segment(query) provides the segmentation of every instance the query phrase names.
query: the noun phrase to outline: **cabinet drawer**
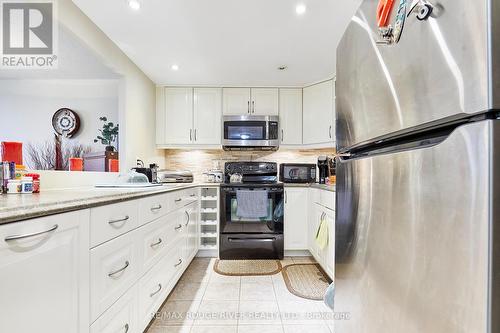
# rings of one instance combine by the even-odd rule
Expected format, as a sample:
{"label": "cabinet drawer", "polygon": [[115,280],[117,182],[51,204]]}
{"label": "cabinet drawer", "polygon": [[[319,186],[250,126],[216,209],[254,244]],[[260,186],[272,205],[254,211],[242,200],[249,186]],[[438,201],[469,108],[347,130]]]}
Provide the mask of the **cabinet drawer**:
{"label": "cabinet drawer", "polygon": [[137,317],[138,305],[138,292],[137,285],[135,285],[130,289],[95,322],[91,325],[90,330],[91,333],[115,333],[120,332],[137,333],[141,332],[139,329]]}
{"label": "cabinet drawer", "polygon": [[332,209],[330,210],[335,210],[335,192],[328,191],[324,190],[321,190],[320,193],[320,204],[327,208]]}
{"label": "cabinet drawer", "polygon": [[147,223],[167,214],[171,210],[168,206],[169,198],[168,194],[164,194],[147,197],[139,200],[139,215],[141,223]]}
{"label": "cabinet drawer", "polygon": [[125,202],[109,205],[93,208],[91,210],[91,223],[90,227],[91,233],[91,247],[98,245],[127,232],[139,226],[138,215],[137,201],[127,201]]}
{"label": "cabinet drawer", "polygon": [[91,250],[90,256],[91,266],[90,278],[91,280],[91,323],[95,320],[135,283],[138,279],[142,265],[139,261],[139,254],[137,236],[137,232],[131,232],[110,241]]}
{"label": "cabinet drawer", "polygon": [[182,190],[169,193],[169,197],[168,204],[170,208],[171,206],[171,210],[175,210],[184,206],[197,200],[197,188],[192,188],[190,189]]}
{"label": "cabinet drawer", "polygon": [[176,232],[173,227],[173,221],[168,221],[171,214],[161,217],[155,221],[142,227],[138,231],[141,244],[141,253],[142,271],[146,272],[154,265],[167,253],[170,245],[172,244],[176,237]]}
{"label": "cabinet drawer", "polygon": [[172,279],[180,269],[183,264],[180,253],[181,249],[179,245],[176,243],[174,248],[156,265],[145,275],[140,280],[138,284],[139,288],[139,311],[138,313],[141,329],[145,328],[155,314],[155,313],[166,298],[175,284],[176,281],[172,281]]}

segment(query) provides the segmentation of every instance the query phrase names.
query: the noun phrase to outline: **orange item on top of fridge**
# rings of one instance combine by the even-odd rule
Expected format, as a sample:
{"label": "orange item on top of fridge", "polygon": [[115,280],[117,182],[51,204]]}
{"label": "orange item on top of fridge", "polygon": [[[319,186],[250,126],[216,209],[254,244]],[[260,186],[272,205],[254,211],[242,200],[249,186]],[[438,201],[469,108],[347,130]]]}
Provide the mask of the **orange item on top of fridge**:
{"label": "orange item on top of fridge", "polygon": [[394,4],[394,0],[379,0],[379,3],[377,9],[377,19],[378,27],[386,27],[389,23],[390,19],[390,15],[392,11]]}

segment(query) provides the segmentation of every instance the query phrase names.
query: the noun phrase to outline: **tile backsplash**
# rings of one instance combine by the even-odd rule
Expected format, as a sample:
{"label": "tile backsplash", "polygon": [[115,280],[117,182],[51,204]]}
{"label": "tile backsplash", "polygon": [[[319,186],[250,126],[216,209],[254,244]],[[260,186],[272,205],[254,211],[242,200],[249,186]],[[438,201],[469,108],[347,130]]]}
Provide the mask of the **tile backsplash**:
{"label": "tile backsplash", "polygon": [[316,163],[318,155],[332,155],[336,152],[333,148],[325,149],[308,149],[301,150],[280,148],[279,151],[274,152],[264,151],[234,151],[212,150],[165,150],[165,161],[167,169],[191,170],[193,173],[195,181],[204,181],[203,173],[220,165],[221,170],[226,161],[265,161],[281,163]]}

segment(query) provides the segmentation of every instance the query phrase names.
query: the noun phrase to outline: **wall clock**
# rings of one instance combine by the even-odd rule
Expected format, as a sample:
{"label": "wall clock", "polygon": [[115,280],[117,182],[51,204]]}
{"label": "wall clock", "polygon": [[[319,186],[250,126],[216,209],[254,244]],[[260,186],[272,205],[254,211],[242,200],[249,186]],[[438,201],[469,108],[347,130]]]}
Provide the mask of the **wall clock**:
{"label": "wall clock", "polygon": [[52,125],[56,133],[65,137],[70,138],[77,133],[80,127],[80,119],[76,112],[70,109],[66,108],[61,108],[55,112],[52,118]]}

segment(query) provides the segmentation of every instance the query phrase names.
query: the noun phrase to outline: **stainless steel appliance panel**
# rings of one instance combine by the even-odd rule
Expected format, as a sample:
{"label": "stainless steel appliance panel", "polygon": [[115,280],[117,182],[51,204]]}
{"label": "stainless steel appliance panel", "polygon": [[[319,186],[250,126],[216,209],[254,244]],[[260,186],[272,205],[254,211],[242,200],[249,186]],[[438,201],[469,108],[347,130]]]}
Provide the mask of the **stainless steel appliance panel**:
{"label": "stainless steel appliance panel", "polygon": [[[482,112],[495,107],[490,102],[489,87],[488,23],[488,1],[452,0],[428,0],[435,7],[432,16],[427,21],[419,21],[413,14],[406,19],[400,43],[390,45],[377,45],[379,38],[376,16],[378,0],[365,0],[351,21],[337,49],[336,92],[337,134],[337,149],[341,151],[347,148],[372,141],[381,137],[420,127],[424,128],[451,119]],[[492,36],[499,35],[500,31],[491,31]],[[412,1],[406,1],[408,8]],[[490,25],[494,30],[498,25]]]}
{"label": "stainless steel appliance panel", "polygon": [[[336,320],[336,333],[370,333],[379,332],[392,333],[495,332],[488,330],[489,286],[499,286],[500,275],[490,279],[490,259],[493,267],[499,267],[498,254],[500,247],[493,249],[490,240],[490,228],[500,222],[492,213],[491,186],[494,173],[492,162],[494,157],[500,155],[499,146],[493,146],[493,138],[500,136],[500,120],[487,120],[459,127],[442,142],[430,147],[354,160],[339,161],[337,166],[336,259],[336,285],[335,312],[350,312],[350,320]],[[498,310],[498,301],[493,297],[493,307]]]}
{"label": "stainless steel appliance panel", "polygon": [[241,149],[274,150],[279,148],[279,116],[232,115],[234,116],[223,116],[222,137],[222,142],[224,150]]}

